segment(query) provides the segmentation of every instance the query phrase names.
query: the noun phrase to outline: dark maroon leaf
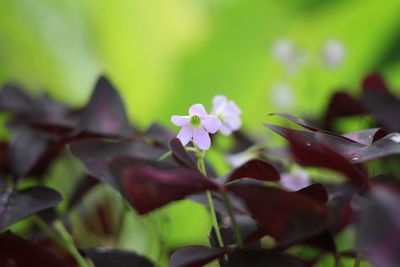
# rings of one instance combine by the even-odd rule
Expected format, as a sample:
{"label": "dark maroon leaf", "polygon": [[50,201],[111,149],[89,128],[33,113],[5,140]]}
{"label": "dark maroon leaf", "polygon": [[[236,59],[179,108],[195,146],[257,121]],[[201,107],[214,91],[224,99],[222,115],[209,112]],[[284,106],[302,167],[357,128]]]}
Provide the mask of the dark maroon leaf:
{"label": "dark maroon leaf", "polygon": [[81,200],[84,195],[92,188],[100,182],[96,179],[91,176],[84,175],[75,187],[68,204],[68,208],[72,208],[76,206]]}
{"label": "dark maroon leaf", "polygon": [[398,237],[400,236],[400,194],[396,191],[383,187],[375,187],[373,191],[364,199],[358,205],[357,219],[356,228],[357,244],[362,256],[371,261],[376,267],[395,267],[400,266],[400,241]]}
{"label": "dark maroon leaf", "polygon": [[32,214],[46,209],[54,206],[58,204],[62,199],[61,195],[56,191],[52,189],[46,187],[40,186],[36,186],[20,191],[15,191],[8,189],[0,193],[0,229],[5,228],[21,219],[22,219]]}
{"label": "dark maroon leaf", "polygon": [[[111,141],[96,139],[83,140],[85,141],[74,142],[69,145],[71,153],[84,163],[88,174],[110,185],[119,191],[119,184],[111,174],[107,162],[108,159],[119,156],[134,156],[140,158],[157,160],[159,158],[167,151],[142,141],[136,141],[129,139],[120,139]],[[165,161],[170,162],[167,158]]]}
{"label": "dark maroon leaf", "polygon": [[169,203],[173,201],[182,199],[188,195],[208,190],[218,190],[219,186],[214,182],[204,177],[199,171],[180,168],[176,168],[175,166],[161,162],[150,161],[136,158],[125,157],[115,159],[110,162],[111,170],[114,176],[120,183],[125,196],[140,214],[144,214]]}
{"label": "dark maroon leaf", "polygon": [[371,115],[381,124],[390,131],[400,131],[400,126],[398,122],[398,119],[400,115],[400,100],[394,95],[388,91],[386,85],[382,84],[384,82],[378,77],[373,78],[369,77],[367,79],[371,79],[375,82],[364,82],[364,86],[362,96],[362,101],[364,105]]}
{"label": "dark maroon leaf", "polygon": [[170,141],[171,152],[172,151],[173,158],[182,166],[191,169],[197,169],[197,167],[195,163],[190,156],[182,144],[179,139],[175,138]]}
{"label": "dark maroon leaf", "polygon": [[84,251],[91,260],[92,260],[96,267],[151,267],[155,265],[149,261],[149,260],[130,251],[113,249],[99,248],[93,248],[89,249],[85,249]]}
{"label": "dark maroon leaf", "polygon": [[400,154],[400,133],[391,133],[368,146],[361,150],[353,156],[353,162],[357,163],[385,157],[391,155]]}
{"label": "dark maroon leaf", "polygon": [[373,128],[371,129],[367,129],[349,133],[343,134],[343,136],[355,141],[355,142],[366,145],[370,145],[374,142],[384,137],[387,133],[381,128]]}
{"label": "dark maroon leaf", "polygon": [[32,111],[36,109],[35,102],[28,96],[24,92],[21,88],[15,85],[9,84],[5,84],[0,93],[0,111],[13,112],[19,114],[28,114],[32,112]]}
{"label": "dark maroon leaf", "polygon": [[9,147],[8,143],[4,142],[0,142],[0,174],[2,174],[9,173],[11,170],[10,160],[9,151]]}
{"label": "dark maroon leaf", "polygon": [[321,203],[326,203],[328,200],[328,195],[327,191],[321,184],[317,183],[315,183],[303,188],[298,191],[297,192],[306,196],[312,198],[317,201]]}
{"label": "dark maroon leaf", "polygon": [[29,241],[15,235],[8,231],[7,232],[0,234],[0,266],[9,267],[28,267],[37,266],[56,267],[60,267],[67,266],[63,262],[45,250],[37,246]]}
{"label": "dark maroon leaf", "polygon": [[171,256],[170,261],[170,267],[201,267],[208,263],[221,257],[229,251],[232,250],[227,248],[210,248],[202,246],[189,246],[191,247],[186,247],[175,251]]}
{"label": "dark maroon leaf", "polygon": [[10,159],[11,165],[13,172],[17,177],[21,177],[28,173],[50,145],[55,139],[44,133],[37,132],[27,128],[19,128],[14,134],[10,142]]}
{"label": "dark maroon leaf", "polygon": [[221,266],[226,267],[264,267],[268,266],[279,267],[304,267],[308,266],[306,263],[292,256],[286,255],[271,251],[260,249],[256,250],[238,250],[229,256],[230,259],[228,263]]}
{"label": "dark maroon leaf", "polygon": [[150,138],[158,144],[167,148],[169,145],[170,140],[176,137],[176,136],[177,135],[167,128],[157,123],[153,123],[145,132],[144,135],[149,138]]}
{"label": "dark maroon leaf", "polygon": [[115,135],[119,136],[124,135],[128,136],[132,134],[133,130],[130,125],[123,101],[114,87],[105,77],[101,77],[98,81],[88,105],[83,109],[79,115],[79,120],[78,127],[93,133],[105,135]]}
{"label": "dark maroon leaf", "polygon": [[285,244],[303,240],[318,234],[327,227],[330,217],[328,211],[324,205],[300,193],[283,191],[277,188],[267,187],[261,185],[251,184],[232,184],[228,186],[229,190],[244,201],[253,218],[259,222],[265,233],[275,238],[281,244]]}
{"label": "dark maroon leaf", "polygon": [[342,117],[353,116],[358,115],[362,115],[366,113],[366,111],[361,101],[357,99],[345,92],[336,92],[331,98],[329,103],[323,119],[324,127],[330,129],[335,119]]}
{"label": "dark maroon leaf", "polygon": [[366,77],[362,83],[362,87],[364,91],[379,91],[384,93],[388,93],[390,91],[389,90],[385,82],[382,77],[379,73],[371,73]]}
{"label": "dark maroon leaf", "polygon": [[280,180],[280,173],[276,170],[274,166],[263,160],[258,159],[254,159],[247,162],[233,171],[227,178],[227,182],[234,181],[243,178],[248,178],[263,181],[275,181],[275,182]]}
{"label": "dark maroon leaf", "polygon": [[[328,135],[321,133],[314,134],[310,132],[300,131],[274,125],[264,124],[269,128],[286,138],[289,141],[289,145],[293,155],[298,162],[303,165],[327,168],[337,171],[346,175],[349,180],[357,184],[362,188],[368,188],[370,183],[366,174],[352,164],[348,158],[350,157],[354,160],[358,159],[358,152],[366,146],[357,143],[351,142],[336,136]],[[336,151],[347,151],[347,157]]]}
{"label": "dark maroon leaf", "polygon": [[[312,126],[308,124],[308,123],[301,119],[296,117],[289,114],[281,113],[272,113],[269,115],[277,115],[287,119],[310,131],[313,132],[323,133],[327,135],[330,135],[335,136],[342,139],[347,139],[347,138],[339,134],[332,132],[323,130]],[[349,139],[347,140],[351,141],[353,140]]]}

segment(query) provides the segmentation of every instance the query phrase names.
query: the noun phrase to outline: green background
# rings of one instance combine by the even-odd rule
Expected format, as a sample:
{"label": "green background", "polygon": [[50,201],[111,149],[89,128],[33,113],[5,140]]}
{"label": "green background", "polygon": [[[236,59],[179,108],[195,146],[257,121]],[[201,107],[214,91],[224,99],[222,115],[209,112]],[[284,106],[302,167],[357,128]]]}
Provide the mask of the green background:
{"label": "green background", "polygon": [[[297,116],[318,116],[332,92],[340,87],[356,93],[364,76],[371,71],[379,71],[383,73],[391,86],[400,88],[400,0],[280,0],[117,0],[1,0],[0,5],[0,84],[17,81],[32,91],[46,90],[54,97],[75,106],[82,106],[87,100],[99,75],[104,74],[110,78],[123,96],[132,121],[143,128],[155,120],[171,126],[168,120],[172,114],[185,114],[191,104],[202,103],[209,109],[213,95],[221,93],[236,101],[243,111],[244,127],[255,132],[265,132],[261,125],[269,112],[278,111],[290,112]],[[120,246],[135,249],[155,260],[159,257],[159,243],[151,227],[144,230],[143,225],[162,225],[153,227],[163,229],[163,237],[171,248],[190,243],[207,243],[205,236],[208,230],[207,213],[199,206],[187,201],[170,206],[142,219],[128,217],[124,237],[120,239]],[[308,54],[308,60],[295,74],[289,75],[271,53],[274,43],[281,38],[289,39],[301,50]],[[321,61],[321,51],[325,42],[331,38],[340,40],[346,48],[344,62],[336,69],[327,68]],[[281,108],[272,96],[271,87],[278,83],[288,84],[293,90],[294,106]],[[163,223],[167,215],[169,223]]]}

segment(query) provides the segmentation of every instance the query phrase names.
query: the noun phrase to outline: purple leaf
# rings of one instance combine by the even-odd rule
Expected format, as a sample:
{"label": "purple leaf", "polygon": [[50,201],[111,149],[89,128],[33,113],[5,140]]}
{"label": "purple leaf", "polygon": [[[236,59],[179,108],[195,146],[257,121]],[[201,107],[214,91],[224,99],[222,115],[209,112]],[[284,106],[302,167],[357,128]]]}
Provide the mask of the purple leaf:
{"label": "purple leaf", "polygon": [[208,263],[221,257],[229,251],[232,250],[227,248],[210,248],[202,246],[191,246],[176,250],[171,256],[170,261],[170,267],[201,267]]}
{"label": "purple leaf", "polygon": [[321,184],[317,183],[316,183],[308,186],[297,191],[297,192],[306,196],[312,198],[317,201],[321,203],[326,203],[328,200],[328,193],[326,189]]}
{"label": "purple leaf", "polygon": [[149,260],[130,251],[113,249],[101,248],[92,248],[88,249],[83,250],[91,260],[92,260],[96,267],[152,267],[155,265],[149,261]]}
{"label": "purple leaf", "polygon": [[43,210],[56,206],[62,200],[62,196],[56,191],[52,189],[46,187],[40,186],[37,186],[27,189],[19,191],[15,191],[8,189],[0,193],[0,229],[5,228],[18,221],[30,215]]}
{"label": "purple leaf", "polygon": [[211,180],[206,179],[199,171],[180,168],[164,163],[128,157],[116,158],[110,162],[111,169],[114,176],[120,183],[125,196],[129,200],[132,205],[140,214],[144,214],[174,201],[182,199],[188,195],[208,190],[219,190],[219,185]]}
{"label": "purple leaf", "polygon": [[172,155],[177,162],[182,166],[191,169],[197,169],[197,167],[195,163],[189,154],[184,147],[179,139],[175,138],[170,141],[171,152],[172,150]]}
{"label": "purple leaf", "polygon": [[400,118],[400,100],[396,96],[389,92],[386,86],[380,77],[375,75],[376,76],[368,77],[364,83],[364,88],[361,99],[364,105],[371,115],[381,124],[387,129],[391,131],[400,131],[400,127],[398,121],[399,116]]}
{"label": "purple leaf", "polygon": [[280,267],[307,267],[308,265],[304,262],[292,256],[279,253],[262,249],[257,249],[253,250],[247,249],[249,250],[238,250],[230,255],[230,261],[223,267],[263,267],[267,266]]}
{"label": "purple leaf", "polygon": [[327,208],[322,204],[300,193],[294,192],[289,192],[274,188],[253,184],[232,184],[228,186],[228,190],[244,201],[253,218],[257,220],[265,233],[273,237],[281,244],[286,244],[299,241],[304,240],[319,233],[327,227],[330,217]]}
{"label": "purple leaf", "polygon": [[228,176],[227,181],[228,182],[234,181],[243,178],[248,178],[263,181],[272,181],[276,182],[280,180],[280,176],[278,171],[276,170],[274,166],[263,160],[258,159],[254,159],[247,162],[241,166],[237,168]]}
{"label": "purple leaf", "polygon": [[7,232],[0,234],[0,266],[4,266],[6,267],[10,266],[25,267],[39,266],[54,267],[66,267],[65,263],[60,260],[45,250],[27,240],[15,235],[8,231]]}
{"label": "purple leaf", "polygon": [[360,100],[357,99],[345,92],[336,92],[331,98],[329,103],[323,119],[324,127],[328,129],[332,127],[332,123],[333,123],[335,119],[342,117],[361,115],[365,114],[366,110]]}
{"label": "purple leaf", "polygon": [[[130,139],[120,139],[112,141],[108,141],[99,139],[91,139],[72,143],[71,143],[69,147],[72,154],[84,163],[87,173],[97,179],[110,185],[114,188],[120,191],[119,184],[111,174],[109,168],[107,161],[113,157],[122,156],[134,156],[140,158],[156,160],[164,154],[167,151],[142,141],[134,141]],[[167,159],[163,161],[169,162]]]}
{"label": "purple leaf", "polygon": [[303,165],[319,167],[331,169],[339,172],[343,174],[351,181],[363,188],[368,188],[370,185],[368,178],[363,172],[351,163],[349,159],[337,151],[347,151],[347,157],[351,157],[354,159],[359,151],[366,146],[351,141],[349,142],[345,139],[335,136],[318,133],[315,134],[310,132],[300,131],[274,125],[264,124],[269,128],[286,138],[289,142],[290,149],[296,161]]}
{"label": "purple leaf", "polygon": [[399,239],[400,231],[400,195],[398,191],[383,187],[375,187],[373,191],[364,199],[358,205],[356,228],[357,244],[362,256],[371,261],[376,267],[395,267],[400,266],[400,243]]}
{"label": "purple leaf", "polygon": [[114,87],[105,77],[101,77],[98,81],[88,105],[81,111],[78,117],[78,127],[79,127],[92,133],[107,135],[128,136],[132,134],[133,130],[130,125],[123,101]]}

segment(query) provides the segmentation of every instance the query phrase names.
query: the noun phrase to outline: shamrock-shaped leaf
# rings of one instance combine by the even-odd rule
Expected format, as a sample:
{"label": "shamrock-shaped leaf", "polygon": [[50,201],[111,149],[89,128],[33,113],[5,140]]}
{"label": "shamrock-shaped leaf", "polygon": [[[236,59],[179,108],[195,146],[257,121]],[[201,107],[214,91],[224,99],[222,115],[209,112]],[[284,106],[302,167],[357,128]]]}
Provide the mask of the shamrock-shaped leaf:
{"label": "shamrock-shaped leaf", "polygon": [[36,186],[20,191],[8,189],[0,193],[0,229],[5,228],[23,218],[35,213],[57,205],[62,199],[61,195],[56,191],[52,189],[46,187],[40,186]]}
{"label": "shamrock-shaped leaf", "polygon": [[8,231],[0,234],[0,266],[4,266],[6,267],[10,266],[25,267],[37,266],[56,267],[66,267],[66,264],[45,250],[27,240],[24,239]]}
{"label": "shamrock-shaped leaf", "polygon": [[199,171],[182,168],[178,168],[175,166],[161,162],[146,160],[130,157],[123,157],[121,158],[116,158],[110,162],[111,170],[116,180],[120,182],[123,193],[133,206],[140,214],[144,214],[169,203],[173,201],[182,199],[191,194],[209,190],[219,190],[219,185],[203,176]]}
{"label": "shamrock-shaped leaf", "polygon": [[152,267],[155,265],[149,261],[149,260],[130,251],[114,249],[100,248],[92,248],[88,249],[83,250],[91,260],[92,260],[96,267],[139,267]]}

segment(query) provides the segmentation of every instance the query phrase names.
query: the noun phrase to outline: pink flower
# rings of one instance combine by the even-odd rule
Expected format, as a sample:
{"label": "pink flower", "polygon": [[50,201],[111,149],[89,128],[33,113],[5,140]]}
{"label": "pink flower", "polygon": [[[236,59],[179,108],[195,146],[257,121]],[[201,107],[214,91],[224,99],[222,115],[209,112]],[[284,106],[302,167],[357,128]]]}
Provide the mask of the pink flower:
{"label": "pink flower", "polygon": [[220,129],[221,125],[221,121],[217,117],[213,115],[209,115],[202,104],[193,104],[189,109],[189,116],[179,116],[175,115],[171,117],[172,123],[182,128],[178,134],[177,138],[181,141],[183,145],[187,145],[191,140],[200,150],[209,150],[211,143],[209,133],[214,134]]}
{"label": "pink flower", "polygon": [[221,120],[222,124],[220,128],[220,132],[224,135],[230,135],[234,131],[238,130],[241,126],[241,121],[240,114],[241,116],[241,111],[234,101],[228,101],[227,97],[222,95],[218,95],[213,98],[213,105],[211,113]]}

